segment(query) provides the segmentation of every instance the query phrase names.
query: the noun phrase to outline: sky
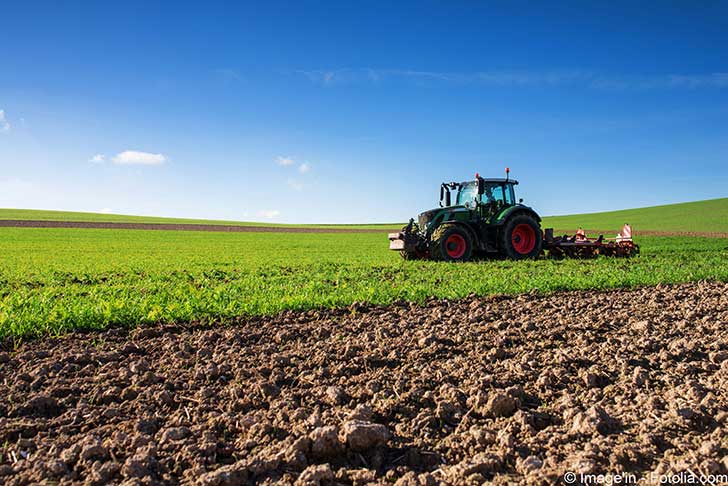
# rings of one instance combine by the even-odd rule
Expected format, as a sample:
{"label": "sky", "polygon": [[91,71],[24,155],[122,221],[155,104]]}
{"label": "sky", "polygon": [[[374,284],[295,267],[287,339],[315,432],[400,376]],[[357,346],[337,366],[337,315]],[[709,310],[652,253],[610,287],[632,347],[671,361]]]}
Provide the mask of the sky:
{"label": "sky", "polygon": [[506,165],[520,182],[518,196],[544,216],[647,206],[728,196],[728,2],[707,1],[657,2],[484,2],[468,1],[254,2],[28,2],[4,3],[0,55],[0,207],[47,209],[291,223],[354,223],[403,221],[437,204],[440,182],[471,180],[475,174],[502,178]]}

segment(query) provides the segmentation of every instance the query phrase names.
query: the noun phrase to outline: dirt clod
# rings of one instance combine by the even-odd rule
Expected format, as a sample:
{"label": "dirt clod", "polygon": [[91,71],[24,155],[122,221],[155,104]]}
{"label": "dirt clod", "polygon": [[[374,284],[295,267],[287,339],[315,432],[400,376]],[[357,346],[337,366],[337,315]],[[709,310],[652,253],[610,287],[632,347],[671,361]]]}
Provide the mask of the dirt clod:
{"label": "dirt clod", "polygon": [[518,403],[516,399],[505,393],[501,392],[491,394],[486,405],[486,411],[491,415],[495,417],[506,417],[512,415],[518,407]]}
{"label": "dirt clod", "polygon": [[374,447],[384,445],[389,438],[390,434],[386,426],[361,420],[350,420],[343,424],[340,434],[341,439],[352,451],[365,451]]}

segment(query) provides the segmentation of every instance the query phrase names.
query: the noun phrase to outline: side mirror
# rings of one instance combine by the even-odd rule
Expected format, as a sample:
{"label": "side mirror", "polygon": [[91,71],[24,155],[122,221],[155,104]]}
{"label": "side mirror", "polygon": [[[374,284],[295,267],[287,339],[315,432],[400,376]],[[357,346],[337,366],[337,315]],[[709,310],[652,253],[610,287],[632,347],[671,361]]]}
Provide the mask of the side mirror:
{"label": "side mirror", "polygon": [[523,203],[523,198],[520,198],[519,200],[519,204],[522,203]]}
{"label": "side mirror", "polygon": [[445,194],[445,206],[449,207],[451,204],[451,196],[450,191],[446,191]]}

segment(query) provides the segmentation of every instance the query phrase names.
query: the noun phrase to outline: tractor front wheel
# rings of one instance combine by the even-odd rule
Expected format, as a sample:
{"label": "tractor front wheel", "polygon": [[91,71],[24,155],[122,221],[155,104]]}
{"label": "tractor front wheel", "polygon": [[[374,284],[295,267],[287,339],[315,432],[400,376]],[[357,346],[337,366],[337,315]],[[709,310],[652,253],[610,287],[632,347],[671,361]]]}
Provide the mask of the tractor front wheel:
{"label": "tractor front wheel", "polygon": [[502,233],[501,242],[501,249],[503,254],[508,257],[514,259],[519,259],[536,258],[540,254],[542,247],[542,235],[540,226],[536,220],[530,216],[526,215],[519,215],[511,218],[505,225]]}
{"label": "tractor front wheel", "polygon": [[471,258],[473,249],[473,240],[469,232],[465,229],[455,225],[449,224],[445,224],[435,230],[432,236],[432,255],[435,260],[448,261],[467,261]]}

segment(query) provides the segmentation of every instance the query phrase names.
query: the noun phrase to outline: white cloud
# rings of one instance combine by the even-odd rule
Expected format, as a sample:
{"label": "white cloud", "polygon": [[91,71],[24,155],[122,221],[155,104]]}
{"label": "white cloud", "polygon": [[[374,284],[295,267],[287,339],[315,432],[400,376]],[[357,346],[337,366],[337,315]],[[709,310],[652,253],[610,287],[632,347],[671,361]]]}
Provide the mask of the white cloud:
{"label": "white cloud", "polygon": [[303,190],[305,186],[304,185],[303,183],[295,179],[289,178],[287,181],[288,186],[297,191],[299,191]]}
{"label": "white cloud", "polygon": [[103,208],[99,210],[99,213],[104,214],[110,214],[112,213],[112,209],[110,208]]}
{"label": "white cloud", "polygon": [[112,159],[113,163],[120,165],[161,165],[167,161],[167,157],[163,154],[158,154],[131,150],[127,150],[118,154]]}
{"label": "white cloud", "polygon": [[11,126],[6,117],[5,112],[4,110],[0,110],[0,132],[6,132],[10,130]]}
{"label": "white cloud", "polygon": [[279,216],[280,215],[280,211],[276,210],[262,210],[257,212],[258,216],[263,217],[267,219],[273,219]]}
{"label": "white cloud", "polygon": [[97,154],[95,155],[89,159],[89,162],[99,164],[104,162],[105,160],[105,155],[101,154]]}
{"label": "white cloud", "polygon": [[294,165],[295,163],[294,159],[290,157],[286,157],[280,156],[276,158],[276,163],[281,166],[285,166],[283,167]]}
{"label": "white cloud", "polygon": [[298,171],[303,174],[309,172],[311,168],[310,164],[307,163],[303,163],[299,166]]}

